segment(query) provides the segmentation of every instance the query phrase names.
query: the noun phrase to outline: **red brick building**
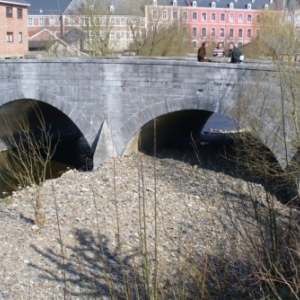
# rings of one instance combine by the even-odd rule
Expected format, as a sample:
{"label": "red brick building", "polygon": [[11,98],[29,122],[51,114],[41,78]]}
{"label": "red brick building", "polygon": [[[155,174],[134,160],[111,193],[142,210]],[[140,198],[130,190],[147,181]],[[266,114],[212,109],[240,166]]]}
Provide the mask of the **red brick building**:
{"label": "red brick building", "polygon": [[276,8],[277,1],[273,0],[198,0],[191,1],[189,0],[153,0],[152,5],[146,6],[146,12],[148,31],[155,24],[165,24],[165,26],[175,21],[180,21],[186,29],[190,36],[193,47],[198,48],[203,41],[211,41],[215,43],[220,42],[227,44],[230,42],[235,42],[241,44],[245,44],[258,34],[260,17],[264,11]]}
{"label": "red brick building", "polygon": [[21,58],[28,52],[28,37],[27,16],[28,6],[31,5],[21,0],[0,0],[0,59],[6,58],[10,58],[14,57]]}

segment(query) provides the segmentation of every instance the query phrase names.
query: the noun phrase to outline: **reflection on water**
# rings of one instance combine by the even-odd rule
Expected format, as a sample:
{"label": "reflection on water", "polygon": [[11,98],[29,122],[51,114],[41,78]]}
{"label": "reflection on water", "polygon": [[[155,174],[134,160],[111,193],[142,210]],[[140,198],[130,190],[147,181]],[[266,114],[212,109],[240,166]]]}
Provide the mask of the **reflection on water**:
{"label": "reflection on water", "polygon": [[[52,179],[60,177],[63,173],[70,169],[74,169],[74,167],[70,165],[65,164],[60,162],[55,161],[51,161],[51,168],[47,169],[47,172],[46,179]],[[8,196],[13,191],[11,187],[6,183],[0,175],[0,198],[4,198]],[[0,155],[4,155],[4,152],[0,152]],[[1,164],[0,166],[0,172],[1,170]],[[1,158],[0,160],[1,162]]]}
{"label": "reflection on water", "polygon": [[213,113],[206,123],[202,130],[202,134],[205,131],[210,129],[219,130],[233,131],[238,129],[238,123],[232,118],[228,117],[228,116],[217,113]]}

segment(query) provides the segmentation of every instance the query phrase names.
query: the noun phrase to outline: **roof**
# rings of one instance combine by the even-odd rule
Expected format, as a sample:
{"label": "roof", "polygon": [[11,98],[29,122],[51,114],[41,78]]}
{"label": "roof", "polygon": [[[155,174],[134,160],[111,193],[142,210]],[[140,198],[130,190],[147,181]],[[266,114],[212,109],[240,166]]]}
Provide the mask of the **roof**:
{"label": "roof", "polygon": [[[88,2],[91,6],[94,2],[100,8],[101,12],[101,14],[120,15],[136,15],[141,13],[141,12],[143,1],[139,0],[132,1],[124,0],[89,0]],[[87,0],[74,0],[70,2],[70,4],[66,10],[66,13],[82,13],[87,2]],[[112,6],[113,10],[109,10]]]}
{"label": "roof", "polygon": [[0,0],[0,4],[10,4],[17,5],[26,6],[30,6],[30,3],[26,2],[22,0]]}
{"label": "roof", "polygon": [[[194,0],[195,1],[197,2],[197,7],[211,7],[212,2],[215,2],[216,6],[216,8],[229,8],[229,4],[232,3],[234,4],[234,8],[241,9],[245,9],[247,8],[247,4],[251,4],[251,8],[254,9],[260,9],[265,6],[264,5],[268,4],[270,8],[272,7],[281,9],[285,4],[283,3],[287,3],[291,6],[293,2],[296,2],[296,0],[291,0],[289,1],[283,0],[232,0]],[[183,0],[177,0],[177,5],[179,6],[192,7],[193,0]],[[173,0],[157,0],[157,5],[159,5],[168,6],[173,5]]]}
{"label": "roof", "polygon": [[66,9],[72,1],[73,0],[27,0],[27,2],[31,4],[28,10],[28,15],[58,15],[64,13]]}
{"label": "roof", "polygon": [[85,33],[79,29],[77,28],[72,28],[69,32],[65,34],[63,38],[67,43],[71,44],[81,39],[85,38]]}

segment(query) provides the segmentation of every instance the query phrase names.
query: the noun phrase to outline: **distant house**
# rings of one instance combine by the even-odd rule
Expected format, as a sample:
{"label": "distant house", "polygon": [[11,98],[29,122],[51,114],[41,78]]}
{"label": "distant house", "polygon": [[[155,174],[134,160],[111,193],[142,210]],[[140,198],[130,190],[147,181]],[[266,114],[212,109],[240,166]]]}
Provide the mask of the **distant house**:
{"label": "distant house", "polygon": [[[78,0],[66,0],[50,1],[28,0],[31,5],[29,10],[28,19],[28,28],[29,36],[32,37],[46,28],[59,38],[69,42],[71,37],[71,39],[78,38],[77,33],[84,32],[84,36],[81,36],[76,42],[72,40],[72,44],[77,48],[88,53],[98,55],[99,52],[93,48],[101,49],[100,53],[105,52],[104,48],[109,51],[114,52],[122,51],[128,49],[133,40],[136,35],[141,35],[145,30],[145,17],[140,8],[140,4],[133,8],[126,5],[126,0],[121,1],[117,0],[110,1],[110,5],[102,6],[100,10],[93,11],[92,7],[86,3],[92,3],[92,1]],[[81,31],[74,31],[75,28]],[[91,24],[95,24],[92,28]],[[100,1],[99,3],[105,3]]]}
{"label": "distant house", "polygon": [[[40,56],[43,57],[47,56],[48,57],[53,57],[58,56],[56,57],[69,56],[81,56],[86,55],[80,51],[80,48],[77,43],[80,45],[80,37],[84,37],[84,33],[77,32],[79,29],[74,29],[70,30],[66,37],[61,38],[57,37],[57,35],[46,28],[39,32],[29,38],[29,49],[31,53],[36,57]],[[73,32],[76,31],[76,33]]]}
{"label": "distant house", "polygon": [[0,59],[7,58],[23,58],[28,51],[28,39],[27,16],[27,11],[30,4],[29,4],[22,0],[6,0],[4,1],[0,0]]}

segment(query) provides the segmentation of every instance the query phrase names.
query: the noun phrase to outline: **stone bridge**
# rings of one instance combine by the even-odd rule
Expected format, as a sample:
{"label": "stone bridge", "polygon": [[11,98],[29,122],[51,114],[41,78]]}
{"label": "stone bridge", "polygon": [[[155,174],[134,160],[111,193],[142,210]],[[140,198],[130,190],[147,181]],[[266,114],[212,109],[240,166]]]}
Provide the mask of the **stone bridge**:
{"label": "stone bridge", "polygon": [[156,129],[156,144],[171,144],[182,137],[199,132],[211,114],[215,112],[231,116],[256,132],[260,139],[273,153],[283,168],[286,167],[286,157],[291,160],[296,152],[291,143],[286,148],[282,142],[283,132],[280,115],[281,99],[281,91],[276,70],[271,63],[254,61],[240,64],[218,63],[198,63],[194,59],[125,57],[121,58],[81,58],[6,60],[0,62],[0,123],[16,123],[18,113],[25,113],[29,118],[33,132],[37,124],[32,112],[32,104],[36,102],[44,116],[49,129],[61,141],[69,141],[60,149],[68,158],[72,152],[76,152],[78,165],[87,163],[90,168],[99,166],[106,158],[125,154],[138,149],[138,144],[153,148],[154,126]]}

